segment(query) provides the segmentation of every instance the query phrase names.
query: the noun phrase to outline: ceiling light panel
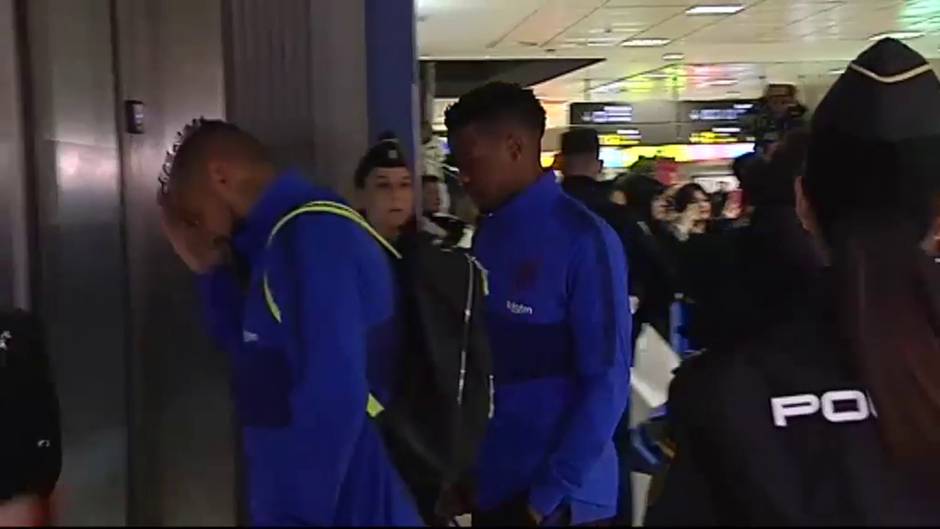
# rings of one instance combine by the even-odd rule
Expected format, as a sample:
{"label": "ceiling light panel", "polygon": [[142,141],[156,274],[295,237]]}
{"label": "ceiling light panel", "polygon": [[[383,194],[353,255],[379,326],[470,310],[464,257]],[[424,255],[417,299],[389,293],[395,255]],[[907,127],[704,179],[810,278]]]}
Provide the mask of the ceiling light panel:
{"label": "ceiling light panel", "polygon": [[733,15],[743,10],[744,6],[740,4],[721,4],[719,5],[699,5],[693,6],[686,10],[685,13],[692,16],[701,15]]}
{"label": "ceiling light panel", "polygon": [[626,47],[655,47],[664,46],[670,43],[672,39],[660,38],[634,38],[626,40],[621,43],[621,46]]}
{"label": "ceiling light panel", "polygon": [[869,37],[868,40],[875,41],[885,38],[892,38],[900,40],[908,40],[923,37],[925,33],[916,31],[890,31],[875,34]]}

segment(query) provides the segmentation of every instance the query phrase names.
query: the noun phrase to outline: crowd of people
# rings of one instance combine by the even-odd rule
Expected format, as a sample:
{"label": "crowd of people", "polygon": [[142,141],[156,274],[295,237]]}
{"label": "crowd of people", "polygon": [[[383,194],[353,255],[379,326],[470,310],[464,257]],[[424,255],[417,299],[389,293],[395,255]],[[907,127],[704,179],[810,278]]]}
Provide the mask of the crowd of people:
{"label": "crowd of people", "polygon": [[[232,123],[208,120],[193,121],[168,155],[158,200],[165,234],[182,261],[198,276],[209,332],[232,359],[233,392],[242,432],[248,509],[255,525],[378,526],[450,525],[459,515],[472,514],[473,526],[631,525],[630,474],[634,457],[628,404],[635,342],[644,327],[665,337],[677,332],[689,343],[670,389],[657,447],[665,457],[656,466],[645,518],[646,525],[933,524],[940,522],[937,468],[940,442],[940,293],[934,257],[940,220],[940,83],[925,59],[897,40],[885,39],[857,57],[815,111],[810,123],[788,129],[732,164],[743,193],[740,202],[691,182],[666,187],[644,161],[613,181],[603,181],[597,131],[580,127],[565,133],[554,170],[539,163],[546,113],[532,91],[507,83],[490,83],[465,94],[445,113],[448,138],[462,186],[479,215],[458,217],[445,180],[436,175],[415,176],[396,138],[384,135],[362,158],[352,178],[356,194],[351,201],[313,185],[300,171],[278,169],[261,142]],[[678,297],[686,314],[677,330],[671,313]]]}

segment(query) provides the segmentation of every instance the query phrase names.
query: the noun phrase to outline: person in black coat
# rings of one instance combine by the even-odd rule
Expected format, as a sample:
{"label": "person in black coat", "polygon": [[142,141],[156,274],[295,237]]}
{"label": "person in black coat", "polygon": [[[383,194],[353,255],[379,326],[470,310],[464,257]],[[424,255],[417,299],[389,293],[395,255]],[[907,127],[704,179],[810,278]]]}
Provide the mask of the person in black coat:
{"label": "person in black coat", "polygon": [[733,350],[705,353],[682,364],[669,391],[669,424],[676,456],[647,514],[647,525],[937,525],[940,521],[940,279],[934,247],[940,211],[940,82],[925,59],[899,41],[885,38],[857,57],[821,102],[813,118],[805,175],[796,185],[798,217],[824,251],[828,265],[814,299],[803,311]]}
{"label": "person in black coat", "polygon": [[[650,228],[652,199],[663,189],[661,184],[643,176],[629,177],[636,180],[629,185],[618,182],[611,183],[599,180],[604,165],[599,156],[600,147],[597,133],[594,129],[578,128],[566,132],[562,137],[560,167],[564,176],[562,186],[564,190],[610,224],[621,239],[629,262],[629,293],[636,301],[633,331],[634,342],[642,330],[642,323],[651,324],[665,339],[669,337],[669,305],[672,300],[671,265],[666,262],[665,255]],[[625,204],[618,204],[612,200],[613,193],[620,193]],[[647,185],[639,184],[640,180],[648,181]]]}

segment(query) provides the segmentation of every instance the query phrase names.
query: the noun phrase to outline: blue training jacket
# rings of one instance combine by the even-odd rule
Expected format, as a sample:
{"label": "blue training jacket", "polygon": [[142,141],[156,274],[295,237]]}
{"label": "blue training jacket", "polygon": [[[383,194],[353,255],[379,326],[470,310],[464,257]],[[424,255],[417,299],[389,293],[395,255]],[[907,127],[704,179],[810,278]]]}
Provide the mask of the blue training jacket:
{"label": "blue training jacket", "polygon": [[618,463],[612,437],[628,402],[631,328],[624,254],[618,237],[604,222],[562,191],[550,172],[484,220],[474,243],[474,253],[489,272],[491,290],[487,300],[488,325],[493,349],[496,388],[495,415],[488,428],[479,463],[478,489],[480,509],[489,510],[524,493],[537,512],[548,517],[569,505],[574,525],[613,517],[617,509]]}
{"label": "blue training jacket", "polygon": [[[273,182],[232,239],[235,253],[250,268],[250,283],[243,289],[231,267],[222,267],[200,279],[211,334],[231,356],[235,402],[242,428],[251,519],[254,525],[417,525],[421,522],[407,489],[388,457],[380,433],[365,411],[369,392],[386,403],[395,384],[397,359],[401,349],[403,327],[399,321],[399,297],[389,257],[370,235],[352,221],[330,214],[307,214],[296,217],[280,229],[269,248],[266,243],[274,226],[283,216],[304,203],[315,200],[340,200],[332,193],[313,187],[298,174],[290,171]],[[282,323],[276,322],[264,297],[261,280],[266,269],[273,296],[281,311]]]}

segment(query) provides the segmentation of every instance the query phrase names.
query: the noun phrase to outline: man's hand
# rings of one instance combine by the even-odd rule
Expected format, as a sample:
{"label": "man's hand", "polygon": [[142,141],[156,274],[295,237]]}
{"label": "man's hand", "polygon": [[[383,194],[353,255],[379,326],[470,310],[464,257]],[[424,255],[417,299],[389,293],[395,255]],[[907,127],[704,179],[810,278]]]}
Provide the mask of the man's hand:
{"label": "man's hand", "polygon": [[223,262],[225,254],[224,248],[214,243],[207,237],[199,233],[197,229],[187,225],[164,204],[159,207],[163,232],[172,246],[175,252],[191,271],[198,274],[205,274]]}

